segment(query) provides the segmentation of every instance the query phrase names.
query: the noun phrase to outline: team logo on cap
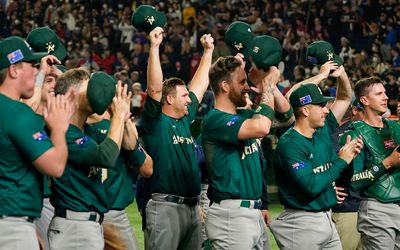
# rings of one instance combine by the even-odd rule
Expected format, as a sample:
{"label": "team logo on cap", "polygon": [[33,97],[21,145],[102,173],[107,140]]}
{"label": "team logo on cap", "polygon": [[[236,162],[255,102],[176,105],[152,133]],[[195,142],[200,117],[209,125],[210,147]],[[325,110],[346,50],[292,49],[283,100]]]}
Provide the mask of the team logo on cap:
{"label": "team logo on cap", "polygon": [[47,53],[49,53],[53,51],[55,51],[55,45],[51,42],[47,42],[46,45]]}
{"label": "team logo on cap", "polygon": [[301,97],[299,100],[301,105],[305,105],[311,103],[312,103],[312,99],[310,95],[308,95]]}
{"label": "team logo on cap", "polygon": [[8,61],[11,63],[9,64],[13,64],[23,59],[24,57],[22,52],[19,48],[18,50],[16,50],[12,52],[7,55]]}
{"label": "team logo on cap", "polygon": [[254,54],[255,53],[258,53],[259,51],[259,47],[257,46],[256,45],[253,49]]}
{"label": "team logo on cap", "polygon": [[308,56],[307,58],[308,62],[312,63],[313,64],[317,64],[317,59],[314,57]]}
{"label": "team logo on cap", "polygon": [[334,57],[333,54],[334,56],[333,52],[329,51],[327,51],[327,54],[328,60],[334,59],[332,58]]}
{"label": "team logo on cap", "polygon": [[155,20],[154,16],[146,16],[145,21],[148,22],[151,26]]}
{"label": "team logo on cap", "polygon": [[234,42],[234,45],[233,45],[239,52],[243,47],[243,46],[241,42],[239,43]]}

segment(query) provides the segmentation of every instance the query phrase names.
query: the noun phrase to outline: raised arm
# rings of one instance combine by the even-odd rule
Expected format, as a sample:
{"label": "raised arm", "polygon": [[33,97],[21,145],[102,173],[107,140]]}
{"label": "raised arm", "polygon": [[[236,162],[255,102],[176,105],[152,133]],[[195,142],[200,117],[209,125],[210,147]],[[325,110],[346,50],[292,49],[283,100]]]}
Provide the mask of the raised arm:
{"label": "raised arm", "polygon": [[38,157],[32,164],[41,172],[49,176],[55,177],[59,177],[63,174],[67,160],[68,152],[65,134],[68,128],[70,119],[76,110],[75,97],[73,91],[69,91],[65,96],[61,95],[55,96],[48,96],[47,106],[44,111],[44,118],[51,133],[51,140],[54,146],[50,149]]}
{"label": "raised arm", "polygon": [[195,74],[192,79],[189,90],[195,94],[200,103],[206,90],[209,84],[209,77],[208,72],[211,66],[212,60],[212,55],[214,48],[214,41],[213,37],[209,34],[204,34],[200,40],[204,50],[199,66]]}
{"label": "raised arm", "polygon": [[251,80],[259,87],[257,88],[261,90],[261,99],[259,105],[254,114],[252,118],[245,121],[240,128],[238,135],[239,140],[250,138],[261,138],[265,136],[269,133],[274,115],[274,93],[276,84],[280,78],[280,74],[279,69],[273,66],[266,72],[262,70],[252,69],[257,71],[253,72],[258,76]]}
{"label": "raised arm", "polygon": [[331,74],[334,77],[338,76],[338,80],[337,93],[335,101],[331,107],[331,110],[334,115],[335,116],[337,121],[340,121],[343,117],[347,110],[351,102],[352,94],[352,90],[351,85],[346,72],[343,67],[344,66],[340,66],[336,71]]}
{"label": "raised arm", "polygon": [[318,74],[314,76],[297,83],[286,93],[285,97],[289,100],[291,93],[294,91],[303,84],[310,83],[312,83],[318,85],[320,82],[328,77],[331,71],[331,70],[335,70],[339,68],[337,66],[333,61],[329,61],[322,65]]}
{"label": "raised arm", "polygon": [[162,96],[163,76],[160,59],[160,53],[159,48],[162,42],[163,38],[163,28],[157,27],[150,32],[149,37],[150,43],[150,47],[147,71],[147,79],[148,83],[147,92],[150,97],[157,101],[160,101]]}

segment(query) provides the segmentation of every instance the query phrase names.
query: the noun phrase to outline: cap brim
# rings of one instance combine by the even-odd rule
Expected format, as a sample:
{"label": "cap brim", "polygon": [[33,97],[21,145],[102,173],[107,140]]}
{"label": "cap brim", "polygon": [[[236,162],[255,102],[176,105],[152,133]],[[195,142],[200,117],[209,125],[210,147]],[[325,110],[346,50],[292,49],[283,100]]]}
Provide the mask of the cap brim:
{"label": "cap brim", "polygon": [[39,52],[37,53],[32,53],[32,56],[28,57],[25,57],[23,61],[38,61],[36,62],[40,61],[40,59],[49,54],[45,53],[46,52]]}
{"label": "cap brim", "polygon": [[62,61],[67,56],[67,52],[65,47],[64,46],[60,41],[59,44],[59,45],[57,49],[52,53],[51,54],[58,58],[58,60]]}
{"label": "cap brim", "polygon": [[339,56],[335,54],[334,53],[333,61],[339,66],[343,65],[343,59]]}

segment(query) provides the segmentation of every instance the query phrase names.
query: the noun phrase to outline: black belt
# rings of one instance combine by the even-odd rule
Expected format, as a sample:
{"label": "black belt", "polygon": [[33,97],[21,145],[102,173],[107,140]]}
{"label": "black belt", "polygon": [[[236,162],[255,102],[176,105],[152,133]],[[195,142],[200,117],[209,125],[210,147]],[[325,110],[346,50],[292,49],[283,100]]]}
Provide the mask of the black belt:
{"label": "black belt", "polygon": [[101,224],[103,222],[104,218],[104,214],[95,212],[94,211],[86,212],[78,212],[69,210],[62,208],[55,208],[54,212],[55,216],[73,220],[86,220],[100,223]]}
{"label": "black belt", "polygon": [[191,198],[173,195],[164,195],[166,196],[156,194],[151,198],[154,200],[163,200],[169,202],[180,204],[184,204],[189,206],[191,207],[195,206],[199,204],[199,197],[191,197]]}
{"label": "black belt", "polygon": [[4,215],[0,215],[0,219],[11,218],[18,218],[26,220],[28,222],[33,223],[35,219],[35,217],[31,216],[14,216]]}

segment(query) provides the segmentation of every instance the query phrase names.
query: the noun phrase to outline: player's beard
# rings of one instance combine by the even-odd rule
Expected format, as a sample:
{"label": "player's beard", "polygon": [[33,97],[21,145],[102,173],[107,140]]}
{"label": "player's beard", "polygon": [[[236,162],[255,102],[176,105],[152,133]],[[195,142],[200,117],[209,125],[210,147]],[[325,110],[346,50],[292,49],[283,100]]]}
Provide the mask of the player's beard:
{"label": "player's beard", "polygon": [[240,92],[240,94],[236,93],[238,92],[230,91],[228,96],[229,96],[230,101],[237,107],[242,107],[246,106],[247,102],[246,104],[245,92]]}

